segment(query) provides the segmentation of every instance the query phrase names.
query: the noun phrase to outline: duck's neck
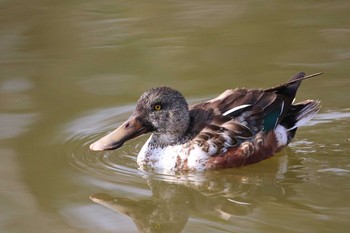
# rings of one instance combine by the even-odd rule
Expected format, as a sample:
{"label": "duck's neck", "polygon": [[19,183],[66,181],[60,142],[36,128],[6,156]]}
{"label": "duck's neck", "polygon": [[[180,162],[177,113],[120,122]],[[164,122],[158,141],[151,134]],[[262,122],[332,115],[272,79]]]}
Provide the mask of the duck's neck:
{"label": "duck's neck", "polygon": [[163,129],[154,131],[153,134],[152,139],[150,142],[151,145],[156,145],[160,147],[164,147],[172,145],[176,145],[181,144],[187,141],[189,138],[187,134],[188,129],[190,124],[190,118],[188,114],[181,114],[178,116],[169,117],[167,124]]}
{"label": "duck's neck", "polygon": [[152,138],[150,142],[149,146],[154,147],[163,147],[181,144],[187,141],[188,139],[189,138],[185,135],[181,135],[163,134],[153,133]]}

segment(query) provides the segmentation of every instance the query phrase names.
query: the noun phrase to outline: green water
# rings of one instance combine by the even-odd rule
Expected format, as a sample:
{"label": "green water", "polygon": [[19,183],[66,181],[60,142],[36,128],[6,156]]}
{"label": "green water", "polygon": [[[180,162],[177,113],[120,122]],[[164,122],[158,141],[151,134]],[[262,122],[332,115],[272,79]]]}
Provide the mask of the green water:
{"label": "green water", "polygon": [[[73,232],[269,232],[348,232],[350,228],[350,133],[350,77],[350,3],[346,1],[102,1],[64,1],[15,0],[0,2],[0,232]],[[291,145],[273,158],[244,168],[185,174],[177,176],[156,174],[151,171],[139,171],[135,157],[148,136],[133,140],[115,152],[97,153],[89,150],[88,145],[123,122],[133,110],[136,101],[144,90],[154,86],[167,85],[179,90],[192,102],[213,97],[226,89],[235,87],[264,88],[282,83],[299,70],[309,73],[324,72],[323,76],[305,81],[299,91],[297,100],[321,99],[322,109],[309,125],[300,129]]]}

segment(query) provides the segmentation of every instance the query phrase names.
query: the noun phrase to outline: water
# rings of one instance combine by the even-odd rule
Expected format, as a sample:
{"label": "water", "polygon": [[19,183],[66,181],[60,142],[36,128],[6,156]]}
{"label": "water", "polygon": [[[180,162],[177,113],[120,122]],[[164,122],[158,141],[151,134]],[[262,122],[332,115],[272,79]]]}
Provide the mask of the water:
{"label": "water", "polygon": [[[350,29],[350,4],[346,1],[270,1],[266,2],[256,1],[243,2],[233,1],[142,1],[24,1],[18,0],[0,2],[0,176],[0,232],[7,232],[171,232],[347,232],[350,227],[350,194],[349,117]],[[321,99],[323,108],[307,127],[301,128],[292,144],[273,158],[244,168],[170,175],[164,175],[137,169],[136,155],[147,138],[141,137],[126,144],[118,151],[96,153],[87,149],[90,143],[116,127],[128,117],[141,93],[150,87],[166,85],[179,89],[191,103],[210,98],[231,87],[266,88],[283,82],[299,70],[309,73],[324,72],[323,76],[303,82],[297,99]]]}

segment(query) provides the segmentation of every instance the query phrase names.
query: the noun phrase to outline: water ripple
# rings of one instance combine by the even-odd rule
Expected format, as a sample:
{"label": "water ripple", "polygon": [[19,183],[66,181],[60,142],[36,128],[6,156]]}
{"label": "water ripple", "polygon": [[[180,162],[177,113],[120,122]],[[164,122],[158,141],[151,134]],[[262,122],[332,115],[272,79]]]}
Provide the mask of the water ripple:
{"label": "water ripple", "polygon": [[139,170],[136,161],[136,155],[142,145],[136,140],[125,145],[123,150],[112,152],[94,152],[89,149],[90,144],[107,133],[115,129],[130,114],[134,107],[133,105],[128,105],[124,106],[104,109],[99,109],[93,112],[88,112],[81,116],[69,122],[59,129],[58,133],[54,140],[56,142],[67,144],[67,154],[69,164],[77,170],[95,177],[101,180],[112,182],[116,181],[120,184],[140,183],[144,183],[142,176],[144,175],[143,171]]}

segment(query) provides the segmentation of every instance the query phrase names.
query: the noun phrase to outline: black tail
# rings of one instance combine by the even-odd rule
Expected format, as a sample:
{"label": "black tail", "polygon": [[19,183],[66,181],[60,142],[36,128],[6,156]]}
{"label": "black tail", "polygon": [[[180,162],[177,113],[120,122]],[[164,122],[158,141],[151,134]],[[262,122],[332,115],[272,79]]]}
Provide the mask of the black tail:
{"label": "black tail", "polygon": [[319,110],[320,108],[320,101],[318,100],[308,100],[301,102],[291,106],[291,107],[287,113],[287,114],[282,120],[279,124],[283,126],[289,131],[288,138],[288,144],[290,141],[294,136],[298,127],[305,125],[310,119],[314,117]]}
{"label": "black tail", "polygon": [[265,91],[272,92],[276,93],[279,97],[283,99],[283,110],[277,120],[278,124],[284,126],[288,131],[288,143],[293,138],[298,127],[303,125],[309,120],[317,113],[320,108],[320,101],[316,100],[308,100],[295,104],[293,104],[297,91],[302,81],[322,74],[323,73],[316,73],[311,75],[305,76],[305,72],[299,72],[290,78],[287,83],[274,87],[265,90]]}
{"label": "black tail", "polygon": [[280,123],[282,125],[288,130],[292,130],[298,128],[298,127],[303,125],[317,113],[320,108],[320,101],[318,100],[307,100],[302,102],[301,102],[291,106],[291,107],[287,113],[287,114]]}
{"label": "black tail", "polygon": [[306,77],[304,72],[299,72],[290,78],[287,83],[286,83],[270,88],[264,90],[270,92],[275,92],[284,96],[288,96],[292,101],[295,97],[297,90],[299,87],[302,81],[313,77],[318,76],[322,74],[321,72],[313,74],[307,76]]}

